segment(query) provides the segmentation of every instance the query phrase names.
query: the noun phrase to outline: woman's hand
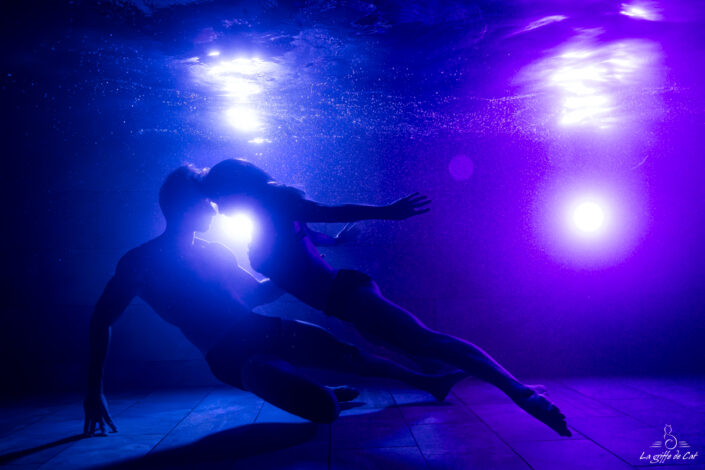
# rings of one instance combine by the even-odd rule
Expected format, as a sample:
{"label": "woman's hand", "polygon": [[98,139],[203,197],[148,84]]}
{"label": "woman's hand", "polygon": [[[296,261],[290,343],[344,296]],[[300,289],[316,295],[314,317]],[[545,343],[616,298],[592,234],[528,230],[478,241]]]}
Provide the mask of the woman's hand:
{"label": "woman's hand", "polygon": [[350,243],[357,240],[360,233],[359,226],[353,222],[345,225],[338,233],[334,238],[337,245],[338,244]]}
{"label": "woman's hand", "polygon": [[402,198],[384,207],[385,213],[385,219],[396,220],[401,220],[405,219],[428,212],[431,208],[427,207],[432,201],[425,196],[416,192],[403,198]]}
{"label": "woman's hand", "polygon": [[[102,435],[106,435],[105,424],[109,426],[112,432],[117,432],[117,429],[110,415],[105,397],[102,393],[97,393],[89,392],[84,401],[84,410],[85,414],[84,429],[84,436]],[[99,426],[100,433],[96,433]]]}

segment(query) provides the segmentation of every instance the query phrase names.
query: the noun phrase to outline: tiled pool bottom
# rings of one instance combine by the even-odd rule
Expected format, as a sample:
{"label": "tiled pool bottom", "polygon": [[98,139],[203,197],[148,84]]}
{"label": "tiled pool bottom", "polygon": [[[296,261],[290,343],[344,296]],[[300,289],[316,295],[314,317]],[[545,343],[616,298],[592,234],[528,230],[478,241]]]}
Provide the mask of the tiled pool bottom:
{"label": "tiled pool bottom", "polygon": [[[625,469],[636,466],[643,468],[683,465],[691,469],[705,469],[705,378],[587,378],[583,379],[540,380],[566,416],[574,437],[564,439],[514,406],[512,402],[490,386],[468,379],[457,385],[445,403],[437,404],[430,396],[394,383],[360,382],[361,396],[332,426],[312,424],[263,402],[252,394],[226,387],[188,389],[106,395],[119,432],[105,437],[81,438],[82,424],[81,396],[43,397],[3,403],[1,418],[0,462],[13,469],[86,468],[345,469]],[[671,452],[664,447],[673,437],[679,443]],[[664,426],[670,425],[670,434],[664,438]],[[661,447],[650,447],[660,441]]]}

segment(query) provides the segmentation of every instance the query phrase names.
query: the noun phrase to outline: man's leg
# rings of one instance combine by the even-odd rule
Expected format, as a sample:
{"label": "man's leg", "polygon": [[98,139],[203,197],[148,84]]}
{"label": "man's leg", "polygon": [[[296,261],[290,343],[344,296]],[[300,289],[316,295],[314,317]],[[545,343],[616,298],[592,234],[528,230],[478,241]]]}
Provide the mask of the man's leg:
{"label": "man's leg", "polygon": [[357,347],[340,341],[321,327],[309,323],[298,321],[283,321],[282,350],[280,354],[296,366],[322,368],[353,373],[362,376],[392,378],[429,392],[439,401],[443,401],[452,386],[467,375],[460,371],[454,373],[442,375],[430,375],[419,373],[389,360],[362,351]]}
{"label": "man's leg", "polygon": [[272,356],[254,356],[247,361],[243,367],[241,373],[242,383],[246,389],[270,403],[286,411],[316,423],[331,423],[338,417],[339,411],[338,402],[334,394],[330,389],[311,380],[302,375],[288,362]]}
{"label": "man's leg", "polygon": [[244,334],[239,330],[228,335],[206,355],[206,359],[214,375],[224,383],[249,391],[269,402],[287,411],[317,423],[330,423],[338,416],[338,401],[333,391],[303,375],[288,362],[274,352],[275,347],[270,343],[279,336],[277,327],[279,320],[272,318],[264,320],[254,316],[252,320],[261,323]]}

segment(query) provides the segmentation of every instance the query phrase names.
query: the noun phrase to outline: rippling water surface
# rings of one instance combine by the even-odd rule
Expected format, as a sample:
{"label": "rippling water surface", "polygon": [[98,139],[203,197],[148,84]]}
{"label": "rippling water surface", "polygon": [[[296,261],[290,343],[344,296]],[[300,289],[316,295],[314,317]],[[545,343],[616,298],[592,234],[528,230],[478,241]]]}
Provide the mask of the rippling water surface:
{"label": "rippling water surface", "polygon": [[[78,2],[45,11],[25,12],[11,29],[12,43],[1,83],[20,121],[16,133],[30,140],[46,128],[61,155],[46,154],[41,163],[62,176],[49,184],[92,189],[109,179],[122,189],[127,178],[137,190],[156,186],[166,169],[187,160],[206,166],[228,156],[245,156],[313,195],[336,200],[392,197],[405,190],[423,189],[439,200],[450,199],[433,223],[442,228],[473,216],[460,205],[462,197],[474,197],[484,218],[499,213],[521,233],[561,259],[601,259],[600,254],[577,254],[565,242],[560,213],[586,199],[612,201],[600,220],[623,220],[623,247],[603,257],[613,262],[616,251],[626,255],[645,232],[659,203],[648,189],[661,186],[674,192],[673,181],[653,183],[653,176],[665,169],[699,167],[686,144],[697,140],[705,102],[701,88],[705,18],[697,2],[644,0],[565,2],[348,2],[326,1],[294,2],[136,1]],[[111,158],[94,158],[95,152],[106,152]],[[562,194],[576,193],[577,202]]]}

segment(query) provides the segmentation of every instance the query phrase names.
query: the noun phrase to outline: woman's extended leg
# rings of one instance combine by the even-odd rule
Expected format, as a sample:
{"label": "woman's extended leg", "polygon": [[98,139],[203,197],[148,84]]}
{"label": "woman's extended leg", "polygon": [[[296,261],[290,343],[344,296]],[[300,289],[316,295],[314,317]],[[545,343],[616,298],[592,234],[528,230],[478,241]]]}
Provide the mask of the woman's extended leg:
{"label": "woman's extended leg", "polygon": [[441,360],[491,384],[495,385],[526,411],[549,426],[561,435],[571,435],[565,423],[565,417],[544,395],[546,389],[524,385],[483,350],[471,343],[456,337],[429,329],[411,313],[383,297],[375,283],[359,288],[349,297],[347,318],[367,338],[376,343],[392,347],[407,353]]}
{"label": "woman's extended leg", "polygon": [[423,374],[409,369],[389,360],[365,352],[354,346],[338,340],[324,329],[316,325],[300,321],[283,321],[282,348],[281,355],[295,365],[305,367],[315,367],[348,372],[363,376],[392,378],[429,392],[439,401],[443,401],[453,385],[468,375],[462,371],[441,375],[433,375]]}

